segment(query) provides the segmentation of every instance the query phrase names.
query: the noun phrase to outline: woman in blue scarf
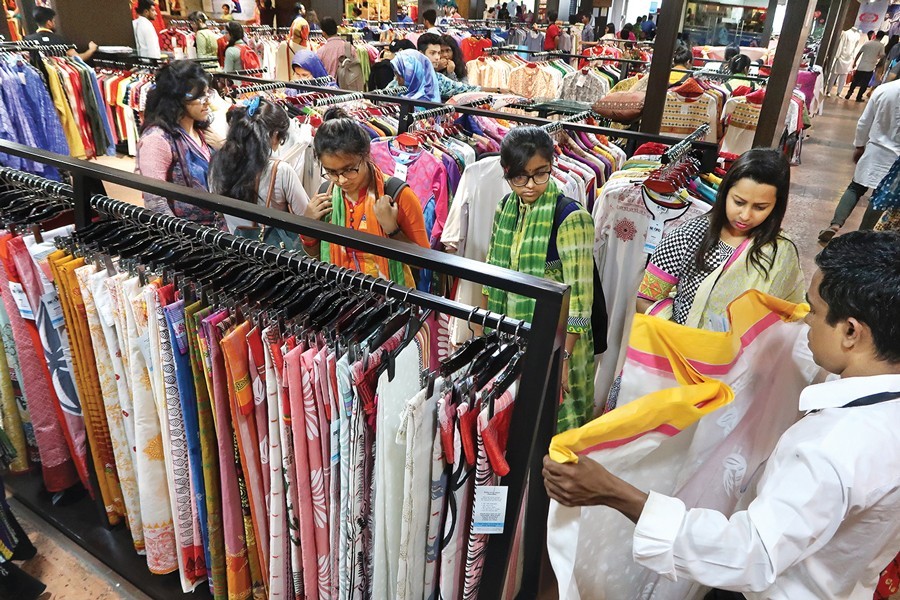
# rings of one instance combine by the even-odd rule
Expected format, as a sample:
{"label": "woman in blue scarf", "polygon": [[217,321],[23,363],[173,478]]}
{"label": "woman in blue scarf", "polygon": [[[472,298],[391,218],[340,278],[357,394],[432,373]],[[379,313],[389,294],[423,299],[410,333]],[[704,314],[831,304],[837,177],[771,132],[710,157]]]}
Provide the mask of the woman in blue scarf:
{"label": "woman in blue scarf", "polygon": [[292,60],[292,69],[297,79],[302,80],[308,80],[328,76],[328,74],[323,63],[315,53],[309,50],[303,49],[299,49],[295,54]]}
{"label": "woman in blue scarf", "polygon": [[441,102],[440,87],[436,73],[430,61],[427,57],[415,50],[402,50],[390,61],[398,79],[398,83],[406,87],[409,91],[404,95],[409,98],[437,102]]}

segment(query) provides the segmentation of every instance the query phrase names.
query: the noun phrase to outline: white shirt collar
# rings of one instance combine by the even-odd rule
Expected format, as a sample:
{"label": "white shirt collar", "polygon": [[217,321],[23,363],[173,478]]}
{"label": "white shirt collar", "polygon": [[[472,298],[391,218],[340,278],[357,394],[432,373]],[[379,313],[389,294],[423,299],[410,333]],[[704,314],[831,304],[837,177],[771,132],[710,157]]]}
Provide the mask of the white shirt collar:
{"label": "white shirt collar", "polygon": [[893,375],[890,374],[866,377],[850,377],[808,386],[800,393],[799,406],[800,410],[805,412],[830,408],[841,407],[862,397],[884,392],[900,392],[900,375]]}

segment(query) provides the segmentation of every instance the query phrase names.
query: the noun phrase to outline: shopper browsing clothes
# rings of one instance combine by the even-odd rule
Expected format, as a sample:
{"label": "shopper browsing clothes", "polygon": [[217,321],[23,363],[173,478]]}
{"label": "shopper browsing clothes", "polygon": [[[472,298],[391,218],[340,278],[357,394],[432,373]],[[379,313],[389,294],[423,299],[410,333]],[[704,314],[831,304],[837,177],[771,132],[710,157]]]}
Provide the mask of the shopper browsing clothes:
{"label": "shopper browsing clothes", "polygon": [[[208,125],[211,119],[209,77],[198,63],[190,61],[176,61],[161,68],[156,75],[156,85],[148,95],[137,153],[136,172],[148,177],[202,190],[208,190],[208,173],[212,150],[206,141],[203,131]],[[217,214],[180,201],[170,201],[163,197],[144,193],[145,208],[155,211],[207,225],[219,226],[223,223]]]}
{"label": "shopper browsing clothes", "polygon": [[[819,233],[818,240],[823,243],[828,243],[846,222],[862,196],[871,188],[877,187],[900,154],[900,79],[881,85],[876,89],[858,121],[854,143],[855,149],[853,158],[856,163],[853,179],[843,194],[833,215],[830,227]],[[862,218],[861,229],[872,229],[879,218],[879,211],[870,206]]]}
{"label": "shopper browsing clothes", "polygon": [[[33,15],[37,28],[35,33],[28,35],[23,38],[27,41],[32,41],[42,45],[69,45],[69,41],[62,36],[56,33],[56,13],[52,8],[38,6],[34,11]],[[75,48],[70,48],[66,53],[70,56],[78,56],[83,60],[88,61],[98,48],[96,42],[90,41],[88,45],[88,50],[79,54]]]}
{"label": "shopper browsing clothes", "polygon": [[[314,140],[314,153],[323,170],[323,176],[328,180],[309,201],[305,216],[374,235],[415,244],[425,248],[429,247],[421,204],[412,189],[399,179],[385,176],[370,158],[370,137],[360,124],[337,107],[326,111],[324,123],[319,127]],[[410,267],[390,259],[302,236],[304,247],[308,254],[327,262],[372,276],[385,278],[408,287],[416,287]]]}
{"label": "shopper browsing clothes", "polygon": [[[537,127],[519,127],[511,130],[502,142],[500,158],[504,176],[513,191],[499,203],[494,219],[486,263],[547,279],[571,286],[571,291],[562,377],[563,401],[559,408],[557,430],[561,432],[584,424],[592,417],[594,392],[594,350],[591,323],[594,290],[593,263],[594,224],[591,216],[576,201],[565,198],[552,178],[554,143],[549,134]],[[493,288],[485,288],[485,308],[514,319],[531,319],[535,301]]]}
{"label": "shopper browsing clothes", "polygon": [[[211,159],[209,177],[210,191],[233,198],[298,215],[303,215],[310,201],[297,173],[289,164],[274,158],[273,154],[287,139],[291,119],[282,107],[256,96],[245,105],[237,106],[228,111],[227,119],[229,127],[227,139],[222,147]],[[226,216],[231,232],[238,226],[250,226],[248,222]]]}
{"label": "shopper browsing clothes", "polygon": [[781,229],[787,208],[790,183],[790,167],[784,154],[774,149],[754,149],[745,153],[735,162],[722,180],[715,203],[709,213],[686,222],[667,235],[652,254],[639,288],[636,310],[669,318],[681,325],[723,332],[727,327],[727,306],[750,288],[793,302],[803,302],[804,282],[797,248]]}
{"label": "shopper browsing clothes", "polygon": [[872,598],[882,569],[893,559],[900,545],[900,444],[896,426],[900,419],[900,244],[900,233],[867,231],[850,233],[835,239],[816,259],[818,269],[809,288],[808,345],[816,364],[840,378],[804,388],[797,408],[806,415],[782,435],[759,477],[756,497],[746,509],[729,516],[704,507],[687,510],[682,500],[651,491],[647,493],[627,483],[629,472],[612,474],[596,461],[580,456],[577,463],[557,464],[548,456],[544,458],[544,485],[550,497],[565,506],[609,506],[636,523],[632,539],[634,562],[669,579],[683,579],[735,592],[749,599],[840,600]]}

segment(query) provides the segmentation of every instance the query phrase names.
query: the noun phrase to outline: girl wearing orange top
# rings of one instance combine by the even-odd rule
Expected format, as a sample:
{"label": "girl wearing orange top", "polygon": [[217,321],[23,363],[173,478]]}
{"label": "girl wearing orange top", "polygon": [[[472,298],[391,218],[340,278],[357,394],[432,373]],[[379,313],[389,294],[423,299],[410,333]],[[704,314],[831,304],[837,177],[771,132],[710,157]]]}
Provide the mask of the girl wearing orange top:
{"label": "girl wearing orange top", "polygon": [[[370,137],[360,125],[338,107],[327,111],[314,139],[314,152],[323,169],[323,177],[330,182],[310,199],[305,216],[375,235],[415,244],[425,248],[429,247],[423,214],[419,200],[410,187],[406,186],[393,198],[385,194],[386,176],[370,159]],[[308,254],[330,263],[377,277],[381,277],[409,287],[415,287],[415,282],[408,266],[393,260],[303,236],[303,243]]]}

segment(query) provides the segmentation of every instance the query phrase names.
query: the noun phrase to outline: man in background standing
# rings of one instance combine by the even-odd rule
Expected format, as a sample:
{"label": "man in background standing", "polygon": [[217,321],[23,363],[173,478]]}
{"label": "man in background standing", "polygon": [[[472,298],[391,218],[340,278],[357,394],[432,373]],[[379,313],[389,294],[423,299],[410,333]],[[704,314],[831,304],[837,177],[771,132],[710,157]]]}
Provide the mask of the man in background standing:
{"label": "man in background standing", "polygon": [[321,23],[322,32],[327,41],[317,49],[316,53],[330,76],[336,79],[337,70],[341,59],[345,54],[347,42],[338,35],[338,28],[335,20],[330,17],[324,17]]}
{"label": "man in background standing", "polygon": [[652,41],[654,39],[657,27],[653,20],[653,15],[648,15],[647,19],[641,24],[641,28],[644,34],[644,39],[648,41]]}
{"label": "man in background standing", "polygon": [[545,51],[556,51],[558,48],[558,41],[561,31],[556,22],[558,18],[558,13],[555,11],[548,11],[547,16],[549,25],[545,35],[544,48]]}
{"label": "man in background standing", "polygon": [[[880,85],[874,92],[858,122],[854,143],[855,149],[853,157],[856,166],[853,178],[841,198],[833,216],[830,227],[819,233],[818,240],[823,243],[828,243],[845,223],[861,198],[869,189],[878,186],[900,154],[900,81],[893,81]],[[861,229],[872,229],[878,220],[880,211],[868,207],[862,220]]]}
{"label": "man in background standing", "polygon": [[867,42],[861,47],[855,59],[856,68],[849,91],[844,98],[849,100],[854,90],[858,87],[859,89],[856,99],[857,102],[863,102],[863,96],[872,78],[874,71],[881,60],[885,55],[885,47],[881,40],[886,36],[885,32],[878,32],[875,39]]}
{"label": "man in background standing", "polygon": [[589,47],[595,45],[595,34],[592,23],[592,18],[590,12],[584,12],[581,16],[583,27],[581,34],[581,38],[583,47]]}
{"label": "man in background standing", "polygon": [[158,35],[152,23],[156,16],[156,8],[152,0],[139,0],[136,10],[138,16],[133,22],[133,27],[136,45],[135,47],[137,55],[145,58],[160,59],[162,55],[160,47]]}
{"label": "man in background standing", "polygon": [[[53,9],[46,7],[36,7],[33,13],[34,20],[38,27],[35,33],[25,36],[25,41],[35,41],[42,45],[59,45],[66,46],[71,44],[62,36],[56,33],[56,23],[55,21],[56,13]],[[72,56],[78,55],[81,59],[86,61],[94,54],[98,47],[95,42],[90,41],[88,45],[88,50],[79,54],[75,48],[71,48],[67,51],[67,55]]]}

